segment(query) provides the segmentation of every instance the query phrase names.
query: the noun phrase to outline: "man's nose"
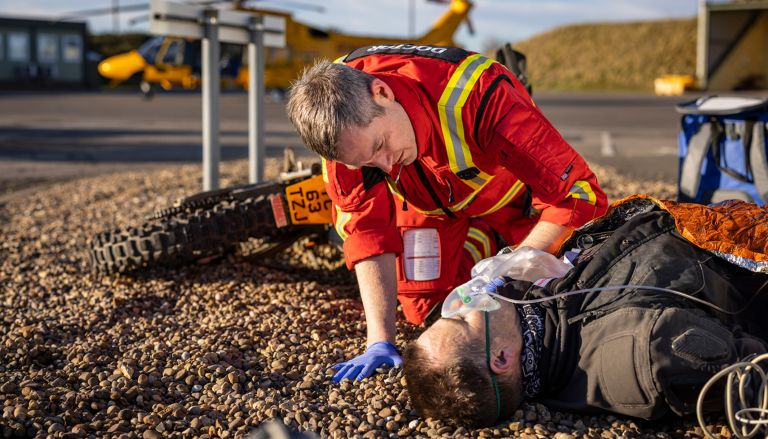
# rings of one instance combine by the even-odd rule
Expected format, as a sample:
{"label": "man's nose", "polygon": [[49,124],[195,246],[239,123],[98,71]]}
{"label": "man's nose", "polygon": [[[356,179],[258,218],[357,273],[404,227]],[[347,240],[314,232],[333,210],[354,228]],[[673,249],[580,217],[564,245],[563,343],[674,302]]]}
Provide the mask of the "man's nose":
{"label": "man's nose", "polygon": [[374,159],[374,164],[379,168],[388,173],[391,172],[393,165],[393,158],[391,154],[386,154],[381,156]]}

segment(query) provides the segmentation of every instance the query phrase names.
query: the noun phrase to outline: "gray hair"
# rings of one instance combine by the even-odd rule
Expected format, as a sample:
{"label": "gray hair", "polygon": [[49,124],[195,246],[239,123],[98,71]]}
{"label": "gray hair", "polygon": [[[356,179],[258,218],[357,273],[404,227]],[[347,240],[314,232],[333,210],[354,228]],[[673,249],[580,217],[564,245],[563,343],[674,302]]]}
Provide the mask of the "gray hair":
{"label": "gray hair", "polygon": [[304,71],[301,77],[293,83],[287,106],[287,115],[307,148],[329,160],[336,160],[339,153],[339,138],[342,131],[352,126],[367,127],[375,117],[384,115],[385,109],[375,102],[370,90],[370,85],[376,77],[367,73],[342,64],[337,64],[323,59]]}

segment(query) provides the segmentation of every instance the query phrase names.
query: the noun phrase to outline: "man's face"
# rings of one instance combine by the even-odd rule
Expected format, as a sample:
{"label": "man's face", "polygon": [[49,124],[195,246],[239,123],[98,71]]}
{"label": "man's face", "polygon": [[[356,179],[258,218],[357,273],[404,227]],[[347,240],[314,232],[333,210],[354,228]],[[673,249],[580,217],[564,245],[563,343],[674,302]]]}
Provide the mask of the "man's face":
{"label": "man's face", "polygon": [[353,126],[342,131],[339,140],[339,152],[337,161],[346,165],[351,168],[359,168],[366,166],[379,168],[389,173],[395,165],[408,165],[417,159],[418,151],[415,135],[410,119],[402,106],[395,100],[391,89],[382,81],[377,79],[371,85],[372,93],[375,101],[385,109],[385,115],[374,118],[372,122],[366,127]]}
{"label": "man's face", "polygon": [[456,354],[454,347],[463,345],[467,342],[474,343],[485,343],[485,316],[484,311],[473,311],[461,317],[445,318],[438,319],[431,327],[421,335],[417,341],[441,363],[443,363],[451,356]]}
{"label": "man's face", "polygon": [[[417,341],[441,363],[458,354],[453,347],[463,345],[465,341],[484,347],[486,342],[485,311],[473,311],[462,317],[444,318],[439,319],[426,331],[420,337]],[[513,305],[505,302],[501,302],[501,308],[488,314],[489,320],[489,331],[492,342],[492,348],[498,348],[500,342],[515,341],[519,343],[519,337],[514,337],[515,331],[519,333],[518,315]]]}

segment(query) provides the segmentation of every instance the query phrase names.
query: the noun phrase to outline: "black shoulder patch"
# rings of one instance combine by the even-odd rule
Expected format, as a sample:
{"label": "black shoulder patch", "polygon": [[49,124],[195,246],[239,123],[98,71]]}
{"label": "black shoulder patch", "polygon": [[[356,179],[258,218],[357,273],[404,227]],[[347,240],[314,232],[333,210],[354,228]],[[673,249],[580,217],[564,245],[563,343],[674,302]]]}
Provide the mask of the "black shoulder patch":
{"label": "black shoulder patch", "polygon": [[697,328],[692,328],[687,331],[673,340],[672,344],[672,348],[675,353],[694,358],[700,361],[714,361],[726,358],[730,355],[729,349],[719,340],[713,336]]}
{"label": "black shoulder patch", "polygon": [[363,180],[364,190],[367,192],[376,185],[380,183],[385,181],[385,173],[381,169],[373,167],[362,167],[361,170],[363,176]]}
{"label": "black shoulder patch", "polygon": [[472,53],[459,48],[447,46],[418,45],[405,43],[395,45],[383,44],[368,46],[357,49],[348,54],[343,62],[348,62],[368,56],[381,54],[414,55],[442,60],[457,65],[465,58]]}

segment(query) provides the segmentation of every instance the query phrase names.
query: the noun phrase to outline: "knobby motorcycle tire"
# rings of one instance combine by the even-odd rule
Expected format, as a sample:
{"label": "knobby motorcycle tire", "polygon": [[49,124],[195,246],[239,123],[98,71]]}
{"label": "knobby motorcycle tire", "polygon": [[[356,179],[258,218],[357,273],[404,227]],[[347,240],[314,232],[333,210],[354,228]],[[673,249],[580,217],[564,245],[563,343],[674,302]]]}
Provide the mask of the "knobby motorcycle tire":
{"label": "knobby motorcycle tire", "polygon": [[100,275],[122,273],[136,269],[157,265],[170,265],[205,256],[222,253],[228,248],[251,238],[273,237],[291,232],[290,227],[281,229],[276,226],[269,195],[247,200],[220,203],[209,210],[200,211],[193,214],[156,223],[146,223],[141,226],[97,234],[89,243],[89,254],[93,273]]}

